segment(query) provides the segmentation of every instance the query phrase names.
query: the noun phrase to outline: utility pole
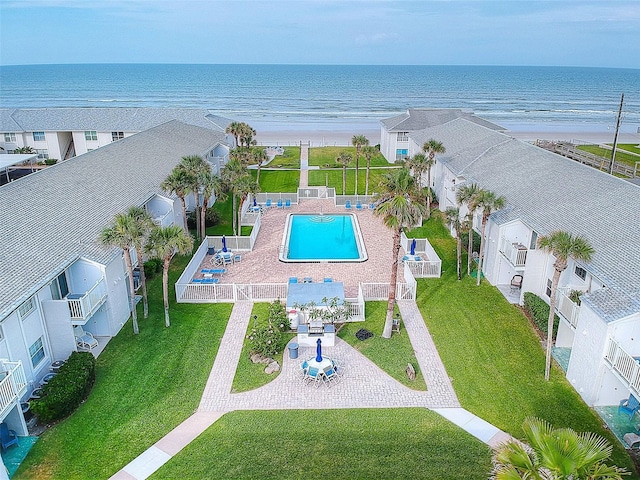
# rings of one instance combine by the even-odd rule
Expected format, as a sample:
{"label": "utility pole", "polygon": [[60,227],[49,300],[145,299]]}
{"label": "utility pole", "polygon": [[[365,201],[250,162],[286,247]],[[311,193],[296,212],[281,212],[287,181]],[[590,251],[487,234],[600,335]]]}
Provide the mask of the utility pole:
{"label": "utility pole", "polygon": [[618,135],[621,122],[623,102],[624,100],[624,93],[622,93],[619,109],[616,126],[614,139],[611,160],[610,169],[609,173],[613,175],[614,164],[618,139]]}

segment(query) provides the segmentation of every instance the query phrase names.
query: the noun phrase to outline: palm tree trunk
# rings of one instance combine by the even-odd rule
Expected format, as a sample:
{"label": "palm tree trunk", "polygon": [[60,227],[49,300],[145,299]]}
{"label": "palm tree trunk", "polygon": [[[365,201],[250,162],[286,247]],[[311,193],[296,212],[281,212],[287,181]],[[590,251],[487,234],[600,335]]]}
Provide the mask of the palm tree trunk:
{"label": "palm tree trunk", "polygon": [[166,327],[170,326],[169,310],[168,289],[168,273],[171,256],[167,256],[164,258],[163,271],[163,295],[165,315],[165,323]]}
{"label": "palm tree trunk", "polygon": [[257,171],[256,182],[259,186],[260,173],[261,169],[261,165],[262,161],[260,160],[258,160]]}
{"label": "palm tree trunk", "polygon": [[550,310],[548,319],[547,334],[545,368],[545,380],[549,380],[550,375],[551,355],[553,340],[553,331],[555,316],[555,312],[557,292],[557,288],[559,281],[561,270],[556,268],[552,279],[550,303]]}
{"label": "palm tree trunk", "polygon": [[393,317],[396,300],[397,278],[398,258],[400,247],[401,231],[401,227],[398,227],[394,233],[392,250],[393,254],[392,261],[392,268],[387,309],[384,327],[382,335],[383,338],[391,338],[392,334]]}
{"label": "palm tree trunk", "polygon": [[471,267],[473,255],[473,214],[469,212],[469,217],[470,217],[469,221],[468,240],[468,252],[467,271],[467,275],[471,276]]}
{"label": "palm tree trunk", "polygon": [[365,183],[365,195],[368,195],[369,184],[370,172],[370,160],[367,160],[366,178]]}
{"label": "palm tree trunk", "polygon": [[206,217],[207,203],[208,205],[207,199],[204,199],[200,214],[200,220],[202,227],[202,237],[203,241],[206,236]]}
{"label": "palm tree trunk", "polygon": [[348,194],[346,192],[346,175],[347,171],[346,166],[347,165],[343,166],[343,185],[342,194],[344,195]]}
{"label": "palm tree trunk", "polygon": [[144,262],[142,258],[139,259],[140,277],[141,285],[142,289],[143,303],[143,316],[145,319],[148,318],[148,299],[146,283],[146,275],[144,267]]}
{"label": "palm tree trunk", "polygon": [[195,204],[195,209],[196,231],[196,237],[199,241],[201,239],[201,235],[200,214],[199,195],[197,190],[194,189],[193,194],[194,192]]}
{"label": "palm tree trunk", "polygon": [[232,193],[232,222],[234,235],[237,235],[236,216],[236,195]]}
{"label": "palm tree trunk", "polygon": [[484,251],[485,236],[486,220],[485,216],[483,216],[482,221],[481,238],[481,242],[479,256],[477,271],[477,280],[476,285],[479,286],[481,282],[482,270],[483,255]]}
{"label": "palm tree trunk", "polygon": [[462,251],[462,241],[459,230],[456,231],[457,243],[457,277],[460,282],[461,279],[461,273]]}
{"label": "palm tree trunk", "polygon": [[131,256],[129,249],[125,247],[124,251],[125,263],[129,277],[130,301],[133,328],[134,330],[134,334],[139,334],[139,329],[137,319],[137,312],[135,302],[135,293],[133,277],[133,272]]}
{"label": "palm tree trunk", "polygon": [[186,202],[184,196],[180,196],[179,198],[180,198],[181,205],[183,217],[183,227],[186,233],[187,231],[188,233],[187,215],[186,206]]}
{"label": "palm tree trunk", "polygon": [[426,218],[429,219],[431,214],[431,168],[427,168],[427,181],[428,179],[427,186],[427,213]]}
{"label": "palm tree trunk", "polygon": [[355,191],[354,195],[358,196],[358,179],[359,159],[359,154],[357,154],[356,157],[356,161],[355,180]]}
{"label": "palm tree trunk", "polygon": [[242,210],[242,206],[244,202],[246,199],[246,197],[242,198],[241,196],[239,203],[237,214],[237,229],[238,233],[235,235],[241,235],[241,226]]}

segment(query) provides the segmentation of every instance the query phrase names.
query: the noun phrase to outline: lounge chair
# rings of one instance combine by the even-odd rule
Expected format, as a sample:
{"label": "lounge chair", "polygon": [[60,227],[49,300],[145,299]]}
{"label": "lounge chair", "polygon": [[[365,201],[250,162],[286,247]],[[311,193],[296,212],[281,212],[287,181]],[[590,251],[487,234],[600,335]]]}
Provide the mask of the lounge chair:
{"label": "lounge chair", "polygon": [[333,281],[331,277],[325,277],[323,280],[324,283],[332,283]]}
{"label": "lounge chair", "polygon": [[9,446],[14,445],[19,445],[18,437],[15,431],[8,428],[7,424],[3,422],[4,423],[0,423],[0,443],[3,451],[6,451]]}
{"label": "lounge chair", "polygon": [[203,283],[201,282],[205,279],[201,278],[193,278],[191,282],[192,283]]}
{"label": "lounge chair", "polygon": [[304,277],[303,279],[303,283],[313,283],[313,281],[312,277]]}
{"label": "lounge chair", "polygon": [[356,204],[356,210],[361,211],[363,209],[362,205],[360,201],[359,200]]}
{"label": "lounge chair", "polygon": [[220,275],[218,276],[224,275],[227,271],[227,269],[225,268],[221,268],[217,269],[209,269],[207,273],[214,275]]}
{"label": "lounge chair", "polygon": [[201,283],[206,284],[215,284],[219,283],[220,279],[218,278],[205,278],[204,280],[203,278]]}
{"label": "lounge chair", "polygon": [[350,200],[347,200],[345,203],[345,209],[350,210],[352,208]]}
{"label": "lounge chair", "polygon": [[630,420],[633,418],[634,414],[640,410],[640,404],[634,395],[630,394],[629,398],[621,400],[618,409],[618,413],[624,413],[628,415]]}
{"label": "lounge chair", "polygon": [[290,276],[288,284],[289,283],[290,284],[297,284],[298,282],[298,278],[296,277],[291,277]]}
{"label": "lounge chair", "polygon": [[77,347],[82,350],[86,350],[90,351],[94,348],[98,347],[98,342],[91,333],[83,330],[82,326],[74,326],[74,333],[76,341]]}
{"label": "lounge chair", "polygon": [[282,199],[278,199],[277,206],[277,208],[281,209],[282,207],[283,209],[283,203]]}
{"label": "lounge chair", "polygon": [[284,207],[287,208],[291,208],[291,199],[287,198],[285,201],[285,203]]}

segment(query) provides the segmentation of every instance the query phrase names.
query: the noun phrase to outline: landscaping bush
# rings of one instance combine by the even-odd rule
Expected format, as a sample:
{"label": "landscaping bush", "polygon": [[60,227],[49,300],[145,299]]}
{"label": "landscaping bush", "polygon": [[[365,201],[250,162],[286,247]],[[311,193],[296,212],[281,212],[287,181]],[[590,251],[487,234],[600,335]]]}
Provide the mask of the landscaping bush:
{"label": "landscaping bush", "polygon": [[253,327],[247,337],[249,341],[250,349],[250,354],[259,353],[265,356],[270,357],[281,351],[283,347],[282,342],[282,337],[280,329],[275,326],[269,321],[266,323],[260,324]]}
{"label": "landscaping bush", "polygon": [[[220,221],[220,217],[219,213],[216,209],[212,208],[207,208],[205,215],[205,228],[210,227],[217,225]],[[196,229],[196,222],[195,218],[196,214],[194,211],[188,213],[187,220],[188,227],[191,229]]]}
{"label": "landscaping bush", "polygon": [[96,359],[90,352],[73,352],[65,364],[59,369],[59,373],[48,382],[43,388],[43,397],[31,402],[31,410],[36,414],[40,421],[46,423],[64,418],[71,414],[84,400],[88,395],[95,381],[95,369]]}
{"label": "landscaping bush", "polygon": [[49,158],[50,159],[45,159],[44,163],[49,166],[52,165],[56,164],[58,160],[57,159]]}
{"label": "landscaping bush", "polygon": [[272,302],[269,306],[269,320],[281,330],[282,332],[290,330],[290,323],[285,307],[279,299]]}
{"label": "landscaping bush", "polygon": [[162,271],[163,267],[163,260],[159,259],[152,258],[144,262],[145,276],[147,280],[149,280]]}
{"label": "landscaping bush", "polygon": [[[547,328],[550,306],[540,297],[530,292],[524,292],[524,308],[529,314],[538,328],[547,336]],[[554,324],[554,333],[557,332],[559,321],[558,315],[555,315]]]}
{"label": "landscaping bush", "polygon": [[[480,250],[481,238],[480,236],[477,232],[473,231],[473,252],[478,252],[478,254]],[[461,239],[463,248],[466,250],[468,246],[468,234],[467,232],[463,232],[462,234],[461,232]]]}

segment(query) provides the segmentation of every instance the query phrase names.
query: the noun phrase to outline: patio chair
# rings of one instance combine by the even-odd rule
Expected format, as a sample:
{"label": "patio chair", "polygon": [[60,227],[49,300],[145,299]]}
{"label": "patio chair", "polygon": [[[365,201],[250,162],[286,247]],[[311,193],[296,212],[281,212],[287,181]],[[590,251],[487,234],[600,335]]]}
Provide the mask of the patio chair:
{"label": "patio chair", "polygon": [[362,205],[360,201],[359,200],[356,204],[356,210],[361,211],[363,209]]}
{"label": "patio chair", "polygon": [[265,209],[268,209],[272,207],[272,200],[269,198],[268,198],[264,206]]}
{"label": "patio chair", "polygon": [[291,208],[291,199],[286,198],[284,207],[287,208]]}
{"label": "patio chair", "polygon": [[9,446],[14,445],[19,445],[18,437],[15,431],[8,428],[7,424],[3,422],[4,423],[0,423],[0,442],[2,449],[2,451],[6,451]]}
{"label": "patio chair", "polygon": [[618,413],[624,413],[628,415],[630,420],[633,418],[634,414],[640,410],[640,403],[633,394],[630,394],[628,399],[624,399],[620,401],[619,407],[618,409]]}
{"label": "patio chair", "polygon": [[297,284],[298,282],[298,278],[296,277],[291,277],[290,276],[288,284],[289,283],[290,284]]}
{"label": "patio chair", "polygon": [[512,277],[510,284],[511,292],[514,293],[521,289],[522,285],[523,277],[522,275],[517,274]]}
{"label": "patio chair", "polygon": [[352,207],[350,200],[347,200],[345,203],[345,209],[349,210],[353,208]]}
{"label": "patio chair", "polygon": [[395,332],[400,333],[401,331],[401,319],[398,317],[394,317],[392,320],[392,332]]}
{"label": "patio chair", "polygon": [[80,349],[89,351],[98,346],[98,342],[91,333],[83,330],[82,326],[74,326],[74,333],[76,341],[77,347]]}
{"label": "patio chair", "polygon": [[371,204],[370,202],[368,208],[371,210],[375,209],[375,203],[371,202]]}
{"label": "patio chair", "polygon": [[312,277],[304,277],[303,279],[303,283],[313,283],[313,281]]}
{"label": "patio chair", "polygon": [[322,378],[322,375],[318,368],[314,367],[309,367],[306,372],[305,377],[305,384],[316,383],[317,387]]}
{"label": "patio chair", "polygon": [[241,262],[242,257],[241,254],[235,254],[233,257],[233,263],[237,263]]}
{"label": "patio chair", "polygon": [[330,277],[325,277],[323,280],[324,283],[332,283],[333,281],[334,280]]}
{"label": "patio chair", "polygon": [[282,209],[283,207],[283,202],[281,198],[279,199],[278,200],[276,207],[277,205],[277,208]]}
{"label": "patio chair", "polygon": [[332,382],[337,384],[340,380],[340,378],[336,370],[334,367],[330,367],[324,371],[323,380],[324,384],[328,387],[330,387]]}

